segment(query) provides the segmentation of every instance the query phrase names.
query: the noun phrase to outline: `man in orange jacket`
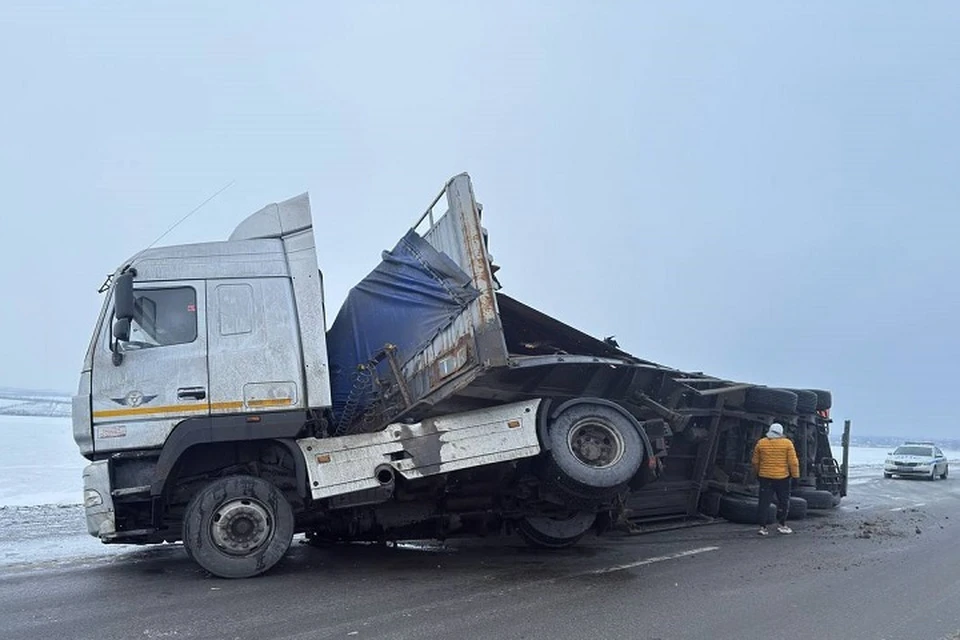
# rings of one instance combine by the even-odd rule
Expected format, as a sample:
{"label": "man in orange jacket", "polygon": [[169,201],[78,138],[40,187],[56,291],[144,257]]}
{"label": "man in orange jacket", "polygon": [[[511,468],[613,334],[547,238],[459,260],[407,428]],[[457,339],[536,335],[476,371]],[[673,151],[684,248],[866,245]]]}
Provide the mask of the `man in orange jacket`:
{"label": "man in orange jacket", "polygon": [[758,534],[765,536],[769,533],[767,529],[768,509],[774,495],[777,497],[777,511],[778,531],[783,534],[790,534],[793,530],[786,525],[789,505],[791,478],[799,478],[799,463],[793,443],[784,436],[782,424],[774,423],[769,428],[766,437],[761,439],[755,446],[752,458],[752,464],[759,481],[759,495],[757,520],[761,527]]}

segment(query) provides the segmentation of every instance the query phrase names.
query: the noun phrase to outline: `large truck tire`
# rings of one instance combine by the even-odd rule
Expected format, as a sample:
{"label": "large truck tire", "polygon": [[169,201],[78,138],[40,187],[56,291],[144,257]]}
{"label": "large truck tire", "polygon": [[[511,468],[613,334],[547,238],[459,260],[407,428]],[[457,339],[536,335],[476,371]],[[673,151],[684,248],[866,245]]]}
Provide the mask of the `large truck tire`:
{"label": "large truck tire", "polygon": [[800,520],[806,518],[808,509],[808,505],[805,499],[800,497],[791,495],[789,502],[789,508],[787,516],[787,520]]}
{"label": "large truck tire", "polygon": [[294,517],[289,503],[280,491],[270,483],[255,476],[237,475],[219,479],[208,484],[195,495],[188,504],[183,520],[183,541],[189,556],[213,575],[224,578],[247,578],[266,572],[282,558],[290,547],[294,530]]}
{"label": "large truck tire", "polygon": [[818,399],[816,410],[819,411],[824,411],[830,409],[832,406],[832,396],[831,391],[815,389],[811,389],[810,391],[816,394]]}
{"label": "large truck tire", "polygon": [[556,549],[570,547],[580,540],[593,526],[596,520],[596,514],[591,512],[575,512],[564,518],[559,518],[543,516],[532,516],[521,518],[517,523],[518,532],[528,545],[539,548]]}
{"label": "large truck tire", "polygon": [[790,389],[788,390],[797,395],[796,413],[801,414],[812,414],[816,413],[819,401],[817,393],[810,390]]}
{"label": "large truck tire", "polygon": [[575,498],[593,500],[611,497],[621,491],[636,474],[644,461],[646,447],[634,421],[613,407],[597,403],[584,402],[571,405],[554,418],[548,428],[550,456],[547,479]]}
{"label": "large truck tire", "polygon": [[796,413],[798,399],[796,394],[788,390],[763,387],[753,387],[747,390],[745,400],[745,409],[760,413],[770,413],[784,415],[792,415]]}
{"label": "large truck tire", "polygon": [[807,488],[797,488],[792,491],[792,494],[797,497],[802,498],[807,502],[808,509],[820,510],[825,509],[830,509],[835,507],[834,496],[830,491]]}
{"label": "large truck tire", "polygon": [[719,515],[719,504],[723,494],[715,491],[707,491],[700,496],[699,505],[698,505],[700,513],[711,517],[715,517]]}
{"label": "large truck tire", "polygon": [[[719,505],[719,515],[729,521],[742,524],[758,524],[757,517],[757,512],[758,500],[754,498],[730,495],[725,495],[721,497]],[[768,522],[775,522],[776,516],[776,507],[772,504],[768,506]]]}

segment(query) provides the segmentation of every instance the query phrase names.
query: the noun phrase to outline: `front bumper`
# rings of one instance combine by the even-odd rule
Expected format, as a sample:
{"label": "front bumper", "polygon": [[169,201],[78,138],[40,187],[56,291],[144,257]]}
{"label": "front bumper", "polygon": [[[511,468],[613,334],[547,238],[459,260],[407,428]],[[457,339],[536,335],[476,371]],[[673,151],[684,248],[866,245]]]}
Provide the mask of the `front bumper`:
{"label": "front bumper", "polygon": [[927,477],[930,476],[933,470],[932,466],[905,467],[896,465],[884,464],[884,473],[905,476]]}
{"label": "front bumper", "polygon": [[104,460],[87,465],[83,471],[84,499],[84,508],[88,531],[91,535],[102,539],[116,532],[116,523],[114,506],[111,493],[109,467],[108,461]]}

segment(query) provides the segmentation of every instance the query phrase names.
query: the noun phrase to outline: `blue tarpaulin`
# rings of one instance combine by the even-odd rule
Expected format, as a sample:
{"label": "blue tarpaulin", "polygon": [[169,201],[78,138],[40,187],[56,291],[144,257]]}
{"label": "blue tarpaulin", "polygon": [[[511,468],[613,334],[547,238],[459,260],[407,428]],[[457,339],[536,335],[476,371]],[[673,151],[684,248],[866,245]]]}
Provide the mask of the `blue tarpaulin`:
{"label": "blue tarpaulin", "polygon": [[[371,360],[389,344],[395,345],[397,362],[403,364],[416,354],[440,331],[451,323],[480,292],[471,284],[470,276],[448,257],[435,249],[411,229],[391,251],[383,253],[382,262],[349,293],[326,337],[330,364],[334,417],[339,422],[349,422],[372,404],[376,396],[374,388],[362,377],[357,377],[358,366]],[[384,361],[377,367],[382,378],[389,369]]]}

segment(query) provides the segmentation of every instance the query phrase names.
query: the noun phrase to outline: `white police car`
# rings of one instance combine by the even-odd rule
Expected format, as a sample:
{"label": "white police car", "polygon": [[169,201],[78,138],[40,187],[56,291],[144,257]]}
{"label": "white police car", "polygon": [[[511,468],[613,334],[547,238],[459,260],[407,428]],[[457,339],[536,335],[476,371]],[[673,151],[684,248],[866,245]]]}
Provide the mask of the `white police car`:
{"label": "white police car", "polygon": [[884,478],[890,478],[895,476],[925,478],[931,480],[948,478],[948,462],[942,451],[933,442],[906,442],[900,446],[887,457],[884,466]]}

